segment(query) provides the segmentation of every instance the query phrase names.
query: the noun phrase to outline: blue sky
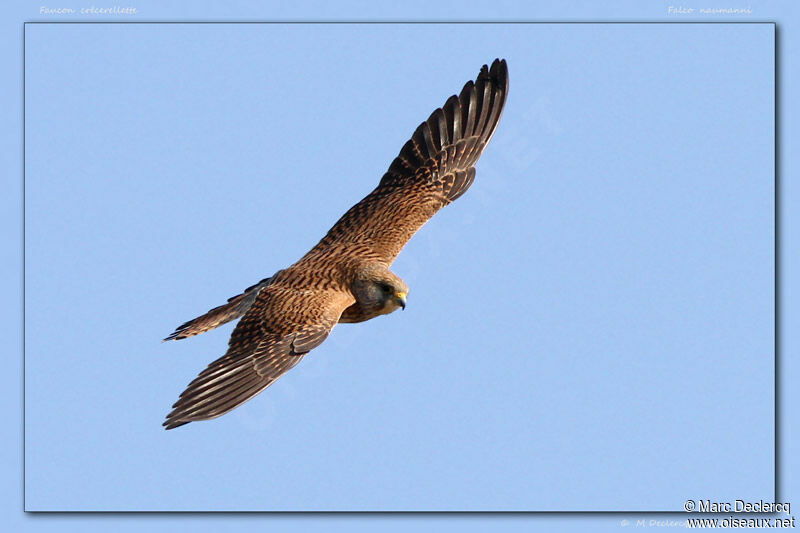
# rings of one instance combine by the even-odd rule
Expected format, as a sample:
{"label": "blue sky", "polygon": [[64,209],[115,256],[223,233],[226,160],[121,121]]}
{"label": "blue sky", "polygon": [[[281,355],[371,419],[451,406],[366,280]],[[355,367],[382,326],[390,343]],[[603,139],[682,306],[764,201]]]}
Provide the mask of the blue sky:
{"label": "blue sky", "polygon": [[[772,495],[773,78],[771,25],[380,26],[322,25],[31,25],[26,39],[27,393],[27,499],[29,509],[396,510],[667,510],[692,494],[763,499]],[[418,123],[496,55],[507,57],[513,82],[505,116],[469,194],[426,226],[393,266],[412,288],[407,312],[356,326],[344,326],[282,381],[228,417],[165,434],[157,424],[186,382],[225,349],[229,328],[175,345],[157,342],[174,327],[300,257],[349,206],[370,190]],[[746,436],[720,410],[754,420]],[[429,53],[439,41],[462,43],[457,54]]]}
{"label": "blue sky", "polygon": [[[773,308],[772,25],[296,26],[28,26],[26,46],[27,504],[29,509],[382,509],[679,510],[686,497],[770,499],[772,495]],[[178,343],[157,342],[175,326],[301,256],[349,206],[371,189],[416,125],[495,56],[507,57],[513,83],[506,113],[468,194],[439,215],[414,238],[393,267],[412,287],[407,312],[358,326],[344,326],[285,378],[244,407],[216,421],[163,433],[159,421],[183,386],[225,347],[230,328]],[[456,55],[437,50],[441,41],[460,43]]]}

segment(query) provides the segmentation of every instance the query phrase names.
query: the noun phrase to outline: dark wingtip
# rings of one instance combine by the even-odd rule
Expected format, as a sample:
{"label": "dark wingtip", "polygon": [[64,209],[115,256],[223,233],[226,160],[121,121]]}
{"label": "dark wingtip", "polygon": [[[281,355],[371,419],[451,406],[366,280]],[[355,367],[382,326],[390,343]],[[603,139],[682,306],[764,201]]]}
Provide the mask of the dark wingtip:
{"label": "dark wingtip", "polygon": [[505,59],[496,58],[491,64],[491,66],[485,65],[481,68],[478,79],[491,80],[495,84],[501,87],[507,88],[508,78],[508,73],[507,64]]}
{"label": "dark wingtip", "polygon": [[168,418],[167,420],[162,423],[162,426],[166,427],[165,428],[165,430],[169,430],[185,425],[189,423],[189,421],[185,421],[173,420]]}

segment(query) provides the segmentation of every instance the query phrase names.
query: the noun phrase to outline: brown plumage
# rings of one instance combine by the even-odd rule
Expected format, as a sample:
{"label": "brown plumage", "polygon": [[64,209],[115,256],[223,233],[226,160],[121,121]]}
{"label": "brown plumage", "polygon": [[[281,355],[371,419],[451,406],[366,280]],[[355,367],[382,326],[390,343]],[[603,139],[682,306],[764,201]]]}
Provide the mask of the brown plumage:
{"label": "brown plumage", "polygon": [[420,125],[392,163],[376,189],[345,213],[320,242],[295,264],[262,281],[205,314],[181,325],[166,340],[187,338],[241,317],[232,334],[226,354],[209,365],[183,392],[163,424],[169,429],[194,421],[210,419],[224,414],[253,397],[298,363],[305,354],[322,343],[338,322],[362,322],[404,306],[408,289],[404,282],[389,270],[390,265],[414,233],[440,209],[461,196],[471,185],[475,176],[474,166],[497,127],[508,94],[508,76],[505,60],[495,60],[490,67],[483,65],[476,80],[467,82],[459,96],[453,95],[424,122]]}

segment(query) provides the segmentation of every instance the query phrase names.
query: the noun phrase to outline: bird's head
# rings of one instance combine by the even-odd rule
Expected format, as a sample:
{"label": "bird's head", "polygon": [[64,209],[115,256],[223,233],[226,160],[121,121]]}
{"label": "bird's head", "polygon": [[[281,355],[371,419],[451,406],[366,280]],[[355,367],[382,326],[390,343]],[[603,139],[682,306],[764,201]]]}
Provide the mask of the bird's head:
{"label": "bird's head", "polygon": [[391,313],[398,308],[405,309],[407,296],[409,291],[408,287],[403,280],[390,271],[385,266],[378,264],[371,264],[359,270],[353,283],[352,292],[358,304],[366,314],[378,315]]}

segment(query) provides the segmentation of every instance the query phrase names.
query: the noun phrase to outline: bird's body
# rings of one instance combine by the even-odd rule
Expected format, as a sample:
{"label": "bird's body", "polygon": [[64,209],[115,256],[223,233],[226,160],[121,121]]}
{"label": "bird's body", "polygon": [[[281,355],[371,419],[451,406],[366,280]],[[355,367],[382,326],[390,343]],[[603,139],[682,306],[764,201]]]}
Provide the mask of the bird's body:
{"label": "bird's body", "polygon": [[209,365],[184,391],[164,424],[169,429],[194,421],[215,418],[240,405],[260,392],[297,363],[308,352],[322,343],[336,324],[362,322],[405,306],[408,286],[388,269],[413,234],[439,210],[459,197],[470,187],[475,175],[474,165],[497,127],[508,92],[508,77],[505,61],[495,60],[491,67],[484,66],[475,82],[468,82],[459,96],[453,96],[425,122],[420,125],[374,190],[344,214],[319,243],[293,265],[254,285],[226,303],[181,326],[165,340],[180,339],[202,333],[234,319],[242,318],[232,333],[227,354]]}

